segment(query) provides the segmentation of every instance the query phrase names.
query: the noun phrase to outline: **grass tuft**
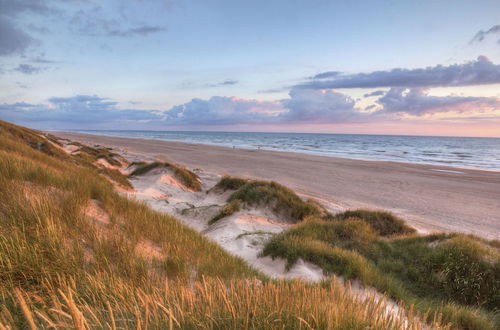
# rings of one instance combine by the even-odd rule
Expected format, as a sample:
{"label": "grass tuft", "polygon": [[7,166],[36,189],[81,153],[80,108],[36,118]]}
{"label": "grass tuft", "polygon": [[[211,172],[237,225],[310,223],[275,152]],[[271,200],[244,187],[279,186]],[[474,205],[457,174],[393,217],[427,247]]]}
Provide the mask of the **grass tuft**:
{"label": "grass tuft", "polygon": [[150,163],[132,163],[137,166],[133,172],[129,176],[131,177],[136,176],[143,175],[155,169],[160,167],[167,168],[173,170],[176,177],[187,187],[196,191],[201,191],[201,185],[200,178],[194,173],[184,167],[176,165],[171,164],[166,162],[152,162]]}
{"label": "grass tuft", "polygon": [[359,210],[350,210],[328,217],[334,220],[345,220],[351,218],[358,218],[368,223],[379,235],[384,236],[397,235],[412,234],[416,232],[414,228],[407,226],[403,220],[389,212],[368,210],[361,209]]}
{"label": "grass tuft", "polygon": [[240,210],[241,204],[239,200],[234,200],[224,205],[220,211],[213,218],[209,220],[208,224],[211,225],[223,218],[231,215],[236,212]]}
{"label": "grass tuft", "polygon": [[228,198],[228,202],[239,201],[242,205],[270,207],[277,214],[292,222],[298,222],[308,216],[321,214],[320,208],[312,202],[304,201],[293,191],[275,182],[260,181],[250,180],[241,185],[241,181],[232,179],[229,181],[226,180],[225,186],[241,186]]}
{"label": "grass tuft", "polygon": [[217,191],[236,190],[240,189],[240,188],[248,182],[248,180],[236,177],[226,176],[224,176],[212,189]]}

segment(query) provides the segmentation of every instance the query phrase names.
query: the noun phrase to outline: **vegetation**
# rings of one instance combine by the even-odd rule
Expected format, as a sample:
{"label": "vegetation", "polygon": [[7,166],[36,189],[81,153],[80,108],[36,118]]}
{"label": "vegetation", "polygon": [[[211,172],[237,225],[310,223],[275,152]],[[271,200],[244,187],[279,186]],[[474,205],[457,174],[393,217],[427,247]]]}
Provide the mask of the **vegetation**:
{"label": "vegetation", "polygon": [[297,200],[287,189],[274,183],[246,182],[234,192],[229,203],[259,203],[258,198],[269,205],[293,208],[296,219],[306,219],[288,231],[273,238],[266,248],[265,254],[286,257],[290,266],[298,257],[317,263],[327,271],[358,279],[416,308],[416,315],[409,306],[396,313],[388,311],[384,301],[374,297],[360,298],[333,279],[320,284],[271,281],[238,258],[227,253],[215,244],[168,215],[154,211],[145,205],[117,194],[111,182],[121,182],[121,173],[95,166],[95,153],[82,152],[77,155],[69,155],[41,133],[0,121],[0,307],[0,328],[137,328],[193,328],[212,329],[239,328],[398,329],[447,328],[446,324],[463,329],[486,329],[495,327],[494,314],[498,305],[498,242],[479,241],[465,235],[437,235],[425,237],[396,237],[394,232],[385,237],[373,221],[353,218],[321,220],[307,215],[323,214],[314,204]]}
{"label": "vegetation", "polygon": [[[288,269],[300,258],[318,265],[328,274],[339,274],[348,279],[357,279],[367,286],[371,286],[399,301],[408,305],[414,305],[416,310],[422,312],[429,310],[442,314],[444,321],[453,323],[457,327],[465,329],[496,329],[500,324],[498,317],[500,302],[500,259],[498,249],[476,237],[460,234],[444,234],[424,236],[408,235],[409,231],[402,221],[383,213],[364,210],[341,214],[333,221],[311,217],[269,240],[264,249],[262,255],[266,256],[286,258]],[[404,236],[388,238],[384,235],[405,234]],[[360,216],[346,219],[346,214]]]}
{"label": "vegetation", "polygon": [[239,189],[248,182],[248,180],[236,177],[226,176],[225,176],[210,190],[220,191],[233,190],[237,190]]}
{"label": "vegetation", "polygon": [[[238,201],[239,205],[252,206],[259,206],[270,207],[276,213],[291,222],[298,222],[308,216],[315,215],[320,215],[325,212],[314,203],[310,201],[304,201],[293,191],[275,182],[260,181],[254,180],[247,180],[229,177],[223,177],[213,189],[220,189],[224,190],[229,189],[233,190],[238,189],[227,199],[228,203],[234,203]],[[229,204],[225,210],[230,210],[233,208]],[[221,217],[226,215],[221,214]]]}
{"label": "vegetation", "polygon": [[210,225],[216,222],[222,218],[226,217],[240,210],[240,201],[238,200],[233,200],[222,207],[222,209],[207,223]]}
{"label": "vegetation", "polygon": [[130,177],[141,175],[143,175],[153,170],[153,169],[161,167],[170,169],[174,171],[174,175],[187,187],[196,191],[201,191],[201,183],[199,177],[194,173],[183,167],[165,162],[152,162],[150,163],[135,163],[136,167],[130,175]]}
{"label": "vegetation", "polygon": [[109,151],[108,149],[104,148],[94,148],[86,146],[81,146],[79,150],[81,152],[83,152],[91,156],[97,160],[99,159],[103,159],[107,161],[110,165],[115,166],[120,166],[122,165],[120,161],[117,159],[121,159],[121,156],[115,153]]}
{"label": "vegetation", "polygon": [[416,232],[414,228],[407,226],[403,220],[395,216],[391,213],[382,211],[362,210],[350,210],[334,215],[327,218],[334,220],[345,220],[351,218],[361,219],[369,224],[375,232],[382,236],[398,235],[405,234],[411,234]]}
{"label": "vegetation", "polygon": [[[0,122],[0,307],[0,328],[73,328],[77,329],[96,328],[196,328],[209,329],[244,328],[393,329],[409,328],[403,316],[387,313],[384,304],[370,297],[362,303],[347,290],[334,281],[319,285],[311,285],[300,282],[275,282],[269,280],[198,233],[184,226],[171,216],[153,211],[145,205],[118,195],[109,181],[99,175],[99,168],[90,164],[90,159],[79,155],[69,155],[38,138],[40,133]],[[421,330],[425,325],[408,313],[412,328]],[[439,316],[431,326],[440,327]],[[40,142],[48,148],[38,148]]]}

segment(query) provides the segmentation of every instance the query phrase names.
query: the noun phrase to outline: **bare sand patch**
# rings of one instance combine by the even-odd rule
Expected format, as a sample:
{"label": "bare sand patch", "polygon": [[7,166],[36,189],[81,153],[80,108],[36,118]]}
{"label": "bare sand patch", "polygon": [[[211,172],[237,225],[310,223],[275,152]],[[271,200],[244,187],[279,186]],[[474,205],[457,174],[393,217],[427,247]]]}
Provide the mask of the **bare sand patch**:
{"label": "bare sand patch", "polygon": [[92,199],[87,202],[87,203],[83,211],[85,215],[93,220],[98,224],[106,226],[111,224],[110,217],[108,213],[103,209],[101,204],[98,200]]}

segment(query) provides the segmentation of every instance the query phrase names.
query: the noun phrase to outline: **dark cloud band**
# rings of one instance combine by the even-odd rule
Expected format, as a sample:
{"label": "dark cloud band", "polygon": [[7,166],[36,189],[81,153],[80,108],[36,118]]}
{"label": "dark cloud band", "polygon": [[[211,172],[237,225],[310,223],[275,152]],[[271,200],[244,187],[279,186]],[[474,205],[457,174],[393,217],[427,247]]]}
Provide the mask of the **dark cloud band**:
{"label": "dark cloud band", "polygon": [[446,66],[439,65],[432,67],[417,69],[408,69],[398,68],[386,71],[379,71],[368,73],[361,73],[348,75],[336,74],[332,76],[328,72],[314,76],[330,79],[313,79],[297,86],[298,88],[321,89],[369,88],[392,87],[416,87],[421,88],[445,86],[464,86],[500,83],[500,65],[494,64],[485,56],[479,56],[477,60],[468,62],[463,64],[457,64]]}

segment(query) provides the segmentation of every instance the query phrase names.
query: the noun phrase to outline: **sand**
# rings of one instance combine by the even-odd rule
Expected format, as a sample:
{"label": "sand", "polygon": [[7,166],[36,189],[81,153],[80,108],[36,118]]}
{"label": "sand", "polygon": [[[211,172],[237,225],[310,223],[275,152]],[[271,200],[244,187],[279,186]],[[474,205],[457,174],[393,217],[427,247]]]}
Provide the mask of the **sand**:
{"label": "sand", "polygon": [[145,174],[129,179],[135,191],[128,193],[128,196],[145,202],[154,209],[174,216],[185,224],[200,232],[229,252],[240,257],[254,267],[270,277],[291,279],[296,278],[315,282],[325,279],[321,268],[301,260],[294,265],[290,270],[286,269],[284,260],[278,259],[273,260],[269,257],[261,258],[259,256],[270,233],[278,233],[288,228],[289,224],[282,223],[270,210],[251,208],[245,208],[228,217],[226,217],[211,225],[209,221],[222,207],[226,203],[226,199],[232,192],[215,192],[210,190],[220,179],[219,175],[198,170],[196,172],[201,179],[202,191],[194,191],[184,186],[175,176],[172,170],[165,168],[157,168]]}
{"label": "sand", "polygon": [[237,149],[222,147],[153,140],[109,137],[75,133],[56,133],[61,137],[88,144],[96,144],[108,146],[134,156],[149,159],[158,159],[182,164],[192,169],[199,168],[208,173],[219,175],[225,174],[260,179],[275,180],[295,190],[304,197],[312,197],[325,205],[332,211],[357,208],[368,208],[389,210],[402,217],[421,232],[454,231],[476,234],[485,238],[496,239],[500,237],[500,172],[473,170],[439,166],[376,161],[366,161],[283,152]]}

